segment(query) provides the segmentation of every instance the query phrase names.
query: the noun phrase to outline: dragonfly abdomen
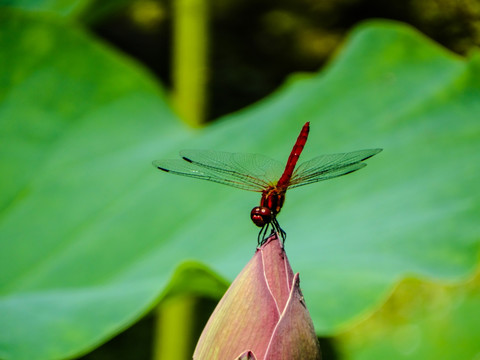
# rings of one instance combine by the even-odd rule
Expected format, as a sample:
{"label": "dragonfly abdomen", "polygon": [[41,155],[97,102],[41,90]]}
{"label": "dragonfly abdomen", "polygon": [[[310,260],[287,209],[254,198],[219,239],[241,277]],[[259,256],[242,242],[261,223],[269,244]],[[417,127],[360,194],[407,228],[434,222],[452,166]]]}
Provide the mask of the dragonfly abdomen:
{"label": "dragonfly abdomen", "polygon": [[285,189],[285,191],[288,186],[297,162],[302,152],[308,138],[309,130],[309,122],[306,122],[301,131],[291,152],[289,157],[284,171],[277,183],[277,187]]}

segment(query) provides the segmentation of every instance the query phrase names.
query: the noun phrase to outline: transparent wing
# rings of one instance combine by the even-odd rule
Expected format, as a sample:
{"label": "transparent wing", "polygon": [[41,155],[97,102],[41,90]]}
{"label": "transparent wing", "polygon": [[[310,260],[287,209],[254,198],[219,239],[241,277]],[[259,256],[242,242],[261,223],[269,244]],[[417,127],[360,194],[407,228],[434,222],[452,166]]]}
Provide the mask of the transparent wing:
{"label": "transparent wing", "polygon": [[379,153],[383,149],[367,149],[347,153],[343,153],[324,155],[319,156],[309,161],[304,162],[300,164],[293,174],[288,188],[293,188],[345,175],[360,169],[366,165],[363,161]]}
{"label": "transparent wing", "polygon": [[276,183],[281,176],[282,168],[282,164],[274,160],[264,156],[256,154],[231,153],[207,150],[184,150],[179,153],[182,159],[170,160],[158,160],[153,162],[153,165],[159,169],[174,174],[211,181],[238,188],[251,191],[261,192],[266,188]]}

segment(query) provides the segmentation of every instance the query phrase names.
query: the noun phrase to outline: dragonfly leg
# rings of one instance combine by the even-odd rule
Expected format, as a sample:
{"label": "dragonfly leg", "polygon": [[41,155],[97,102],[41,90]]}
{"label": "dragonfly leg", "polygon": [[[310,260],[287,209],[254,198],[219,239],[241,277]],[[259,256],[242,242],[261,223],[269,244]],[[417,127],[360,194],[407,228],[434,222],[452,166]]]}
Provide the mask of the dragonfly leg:
{"label": "dragonfly leg", "polygon": [[276,218],[273,218],[272,223],[272,232],[276,232],[281,237],[282,241],[282,246],[284,246],[286,238],[286,233],[280,226]]}
{"label": "dragonfly leg", "polygon": [[[258,236],[258,248],[262,246],[272,235],[276,234],[277,236],[278,237],[282,239],[282,246],[284,245],[286,238],[286,233],[280,226],[276,218],[272,218],[274,219],[269,223],[266,223],[261,229]],[[270,227],[271,224],[271,229],[270,234],[268,231]]]}
{"label": "dragonfly leg", "polygon": [[270,224],[270,223],[266,223],[261,229],[258,236],[258,239],[257,244],[258,242],[258,247],[261,247],[269,237],[267,235]]}

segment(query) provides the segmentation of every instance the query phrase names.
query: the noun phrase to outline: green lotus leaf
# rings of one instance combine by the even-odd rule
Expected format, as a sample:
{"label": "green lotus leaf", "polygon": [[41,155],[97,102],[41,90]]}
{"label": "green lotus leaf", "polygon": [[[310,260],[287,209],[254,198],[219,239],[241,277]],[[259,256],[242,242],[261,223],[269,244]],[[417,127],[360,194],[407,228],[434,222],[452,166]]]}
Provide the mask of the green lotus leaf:
{"label": "green lotus leaf", "polygon": [[[151,160],[176,157],[179,149],[192,148],[261,153],[284,162],[303,123],[311,121],[310,137],[300,161],[322,154],[384,147],[384,151],[368,161],[368,167],[345,177],[290,191],[278,220],[288,234],[286,247],[293,270],[301,275],[302,289],[318,334],[331,335],[349,328],[381,303],[398,280],[406,276],[456,282],[471,274],[478,260],[480,224],[479,158],[480,148],[480,58],[476,52],[464,59],[453,55],[402,24],[378,21],[359,26],[351,35],[338,56],[319,74],[292,76],[281,89],[258,104],[225,117],[201,130],[189,130],[172,112],[163,91],[140,66],[72,24],[49,17],[3,10],[0,15],[0,214],[0,359],[50,359],[71,357],[87,351],[122,330],[148,311],[169,288],[181,291],[175,284],[175,269],[186,261],[200,262],[225,279],[233,280],[255,250],[258,229],[250,222],[249,212],[260,201],[258,194],[162,173],[152,167]],[[215,288],[203,290],[206,295],[218,294],[222,280],[206,281],[202,270],[185,288],[201,291],[204,283]]]}

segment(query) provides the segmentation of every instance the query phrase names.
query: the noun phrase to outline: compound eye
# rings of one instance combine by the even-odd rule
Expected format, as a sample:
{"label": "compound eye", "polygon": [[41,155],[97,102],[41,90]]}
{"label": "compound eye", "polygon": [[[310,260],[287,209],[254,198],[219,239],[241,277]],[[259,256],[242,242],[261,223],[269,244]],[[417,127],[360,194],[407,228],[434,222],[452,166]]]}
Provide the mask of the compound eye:
{"label": "compound eye", "polygon": [[255,225],[259,227],[263,227],[264,226],[272,221],[272,215],[270,209],[266,207],[262,207],[258,206],[252,209],[251,214],[251,218]]}

